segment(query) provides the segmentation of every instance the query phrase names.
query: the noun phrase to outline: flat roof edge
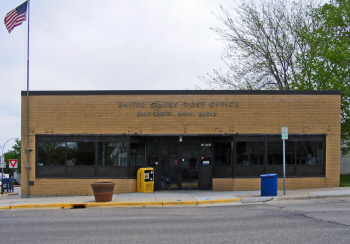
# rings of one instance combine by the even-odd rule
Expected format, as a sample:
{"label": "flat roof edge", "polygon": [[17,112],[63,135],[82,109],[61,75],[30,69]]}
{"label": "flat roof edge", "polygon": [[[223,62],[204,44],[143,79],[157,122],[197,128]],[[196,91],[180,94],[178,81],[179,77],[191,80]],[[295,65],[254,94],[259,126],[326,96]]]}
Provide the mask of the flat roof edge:
{"label": "flat roof edge", "polygon": [[[341,95],[341,91],[329,91],[307,90],[295,90],[291,91],[281,90],[64,90],[58,91],[29,91],[29,96],[44,96],[51,95],[49,96],[62,95]],[[28,91],[21,91],[21,96],[26,96]]]}

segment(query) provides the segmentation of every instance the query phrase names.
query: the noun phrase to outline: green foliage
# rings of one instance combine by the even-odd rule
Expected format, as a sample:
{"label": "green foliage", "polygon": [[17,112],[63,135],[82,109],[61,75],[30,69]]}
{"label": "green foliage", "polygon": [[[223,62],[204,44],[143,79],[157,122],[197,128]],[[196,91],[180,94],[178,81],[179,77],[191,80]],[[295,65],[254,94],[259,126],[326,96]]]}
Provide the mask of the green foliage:
{"label": "green foliage", "polygon": [[227,65],[229,71],[214,70],[214,74],[201,78],[215,89],[225,89],[266,90],[270,89],[281,90],[334,90],[341,91],[341,138],[343,143],[350,146],[350,0],[330,0],[322,5],[316,0],[300,0],[296,1],[274,0],[260,0],[258,7],[254,1],[248,2],[244,1],[235,9],[233,14],[221,7],[224,15],[217,18],[224,24],[223,28],[217,27],[213,29],[227,45],[221,57]]}
{"label": "green foliage", "polygon": [[309,26],[304,26],[303,31],[300,32],[300,41],[306,43],[306,49],[302,52],[298,54],[298,59],[301,70],[301,78],[298,82],[296,88],[309,90],[339,90],[342,92],[341,103],[341,115],[342,131],[341,136],[343,143],[350,138],[350,0],[334,0],[312,10],[312,19],[313,25],[311,29]]}
{"label": "green foliage", "polygon": [[340,175],[340,187],[350,187],[350,175]]}
{"label": "green foliage", "polygon": [[[4,173],[12,173],[14,172],[21,173],[21,140],[16,140],[15,143],[12,148],[14,149],[9,151],[5,153],[4,154],[4,159],[6,163],[6,169],[4,169]],[[9,169],[9,164],[8,160],[10,159],[16,159],[18,160],[17,165],[18,163],[18,168],[16,169]]]}
{"label": "green foliage", "polygon": [[350,148],[347,146],[341,146],[341,150],[342,150],[344,155],[348,155],[350,150]]}

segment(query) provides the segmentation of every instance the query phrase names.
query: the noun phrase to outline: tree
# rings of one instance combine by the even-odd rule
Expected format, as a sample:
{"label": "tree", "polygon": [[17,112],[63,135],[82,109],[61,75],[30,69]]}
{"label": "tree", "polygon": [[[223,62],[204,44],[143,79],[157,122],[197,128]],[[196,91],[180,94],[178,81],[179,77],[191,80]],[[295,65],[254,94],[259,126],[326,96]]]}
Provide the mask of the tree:
{"label": "tree", "polygon": [[350,65],[350,0],[332,0],[322,5],[316,0],[300,0],[296,2],[291,2],[280,0],[262,0],[257,7],[254,1],[244,2],[234,10],[233,15],[222,7],[223,15],[217,18],[224,24],[224,28],[212,28],[227,44],[221,57],[228,67],[228,71],[214,70],[214,75],[210,74],[206,77],[200,77],[214,89],[234,89],[265,90],[269,89],[280,90],[338,90],[342,91],[341,104],[341,133],[343,142],[348,141],[350,146]]}
{"label": "tree", "polygon": [[[14,149],[9,151],[5,153],[4,154],[4,159],[6,163],[6,169],[4,169],[4,173],[10,173],[12,174],[15,170],[17,173],[21,173],[21,140],[16,139],[15,143],[12,148]],[[10,159],[16,159],[19,161],[17,162],[18,166],[17,169],[9,169],[8,160]]]}
{"label": "tree", "polygon": [[301,72],[301,78],[297,85],[297,89],[323,90],[339,90],[342,92],[341,105],[341,119],[342,127],[341,136],[343,142],[347,141],[350,146],[350,53],[350,0],[333,0],[315,9],[314,8],[312,14],[313,28],[310,29],[305,26],[299,34],[301,41],[305,43],[306,48],[304,52],[298,54],[298,62],[300,62]]}
{"label": "tree", "polygon": [[221,39],[228,44],[222,54],[222,58],[229,68],[228,72],[224,73],[220,70],[214,70],[214,75],[208,74],[210,78],[202,77],[211,87],[218,89],[270,89],[289,90],[295,88],[295,84],[299,78],[299,72],[296,61],[296,54],[304,48],[304,44],[300,42],[295,30],[310,23],[309,10],[312,4],[307,5],[302,1],[290,3],[282,0],[271,0],[269,1],[262,1],[258,7],[254,2],[243,2],[238,8],[234,10],[235,14],[231,16],[230,12],[221,7],[224,16],[218,17],[220,21],[224,24],[225,28],[211,28],[221,36]]}

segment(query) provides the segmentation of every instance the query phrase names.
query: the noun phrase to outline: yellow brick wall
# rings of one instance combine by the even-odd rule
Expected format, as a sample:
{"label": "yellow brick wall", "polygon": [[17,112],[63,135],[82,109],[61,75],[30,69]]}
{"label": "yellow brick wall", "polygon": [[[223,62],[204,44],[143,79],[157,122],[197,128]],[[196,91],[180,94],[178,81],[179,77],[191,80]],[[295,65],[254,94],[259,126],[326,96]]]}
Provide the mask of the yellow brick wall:
{"label": "yellow brick wall", "polygon": [[[223,179],[213,179],[213,190],[218,191],[244,191],[261,190],[261,180],[258,176],[258,178],[245,178]],[[334,185],[328,181],[327,177],[304,177],[300,178],[286,178],[286,190],[304,189],[317,188],[322,188],[335,186],[339,186],[339,182]],[[283,182],[283,178],[278,178],[278,190],[283,190],[284,188]]]}
{"label": "yellow brick wall", "polygon": [[[41,134],[153,134],[237,134],[281,134],[281,127],[288,127],[289,134],[327,134],[326,145],[326,178],[287,178],[287,188],[292,189],[319,187],[332,187],[339,186],[340,156],[340,95],[260,95],[255,95],[50,95],[30,96],[29,107],[29,148],[33,149],[29,156],[29,180],[34,182],[34,186],[30,186],[30,195],[91,195],[92,191],[89,184],[94,179],[35,179],[35,134]],[[213,190],[253,190],[260,189],[260,179],[236,179],[213,179]],[[25,166],[26,158],[24,149],[26,148],[26,96],[22,96],[22,195],[27,194],[27,172]],[[112,179],[117,185],[115,192],[136,192],[136,181],[132,179]],[[167,102],[167,107],[152,108],[151,104],[157,102]],[[166,112],[167,116],[154,116],[155,112]],[[199,116],[199,112],[212,114],[216,116]],[[193,116],[179,116],[179,113],[193,113]],[[119,103],[129,103],[128,107],[119,107]],[[150,113],[150,116],[138,116],[138,113],[143,115]],[[196,106],[185,105],[194,102]],[[66,186],[75,185],[74,189]],[[135,107],[138,101],[140,107]],[[141,102],[146,105],[141,108]],[[169,107],[172,101],[173,107]]]}

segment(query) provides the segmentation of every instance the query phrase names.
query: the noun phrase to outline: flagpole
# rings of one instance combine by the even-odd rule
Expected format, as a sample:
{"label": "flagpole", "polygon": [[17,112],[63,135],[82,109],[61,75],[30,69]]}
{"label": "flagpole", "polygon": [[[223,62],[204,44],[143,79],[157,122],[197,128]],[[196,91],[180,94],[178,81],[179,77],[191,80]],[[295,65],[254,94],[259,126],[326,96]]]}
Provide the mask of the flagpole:
{"label": "flagpole", "polygon": [[27,126],[26,133],[27,131],[26,138],[26,158],[27,180],[27,196],[29,199],[30,194],[29,193],[29,168],[30,170],[29,163],[29,153],[31,150],[29,147],[29,26],[30,20],[29,22],[30,12],[30,0],[28,0],[27,3],[27,14],[28,28],[27,47],[27,109],[26,128]]}

